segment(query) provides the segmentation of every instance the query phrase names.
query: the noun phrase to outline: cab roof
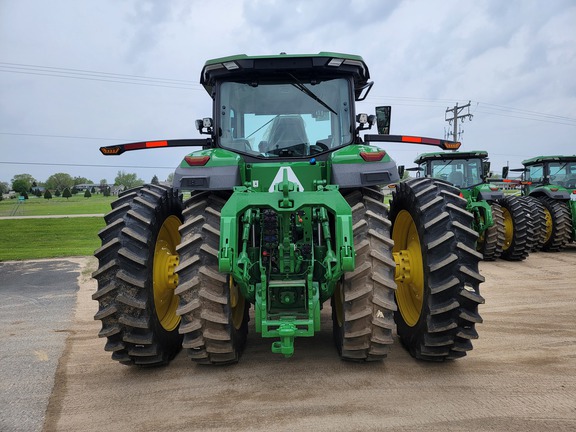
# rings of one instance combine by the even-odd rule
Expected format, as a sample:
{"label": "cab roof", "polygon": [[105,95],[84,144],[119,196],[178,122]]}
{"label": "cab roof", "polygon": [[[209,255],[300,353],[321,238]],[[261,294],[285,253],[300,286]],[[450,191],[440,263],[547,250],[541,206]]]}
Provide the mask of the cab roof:
{"label": "cab roof", "polygon": [[317,54],[288,54],[282,53],[278,55],[252,56],[241,54],[208,60],[205,64],[201,72],[200,82],[211,96],[214,84],[218,80],[273,79],[277,77],[285,77],[289,73],[301,79],[310,78],[320,75],[324,77],[329,76],[335,76],[352,75],[354,79],[356,96],[358,97],[369,81],[370,76],[368,68],[361,56],[355,55],[331,52],[321,52]]}
{"label": "cab roof", "polygon": [[528,166],[537,164],[545,162],[576,162],[576,155],[570,155],[572,156],[567,155],[563,156],[559,155],[539,156],[522,161],[522,165]]}
{"label": "cab roof", "polygon": [[414,163],[420,164],[428,160],[449,160],[460,159],[481,158],[483,159],[488,157],[488,153],[486,151],[476,150],[471,151],[461,152],[444,152],[424,153],[420,155],[415,159]]}

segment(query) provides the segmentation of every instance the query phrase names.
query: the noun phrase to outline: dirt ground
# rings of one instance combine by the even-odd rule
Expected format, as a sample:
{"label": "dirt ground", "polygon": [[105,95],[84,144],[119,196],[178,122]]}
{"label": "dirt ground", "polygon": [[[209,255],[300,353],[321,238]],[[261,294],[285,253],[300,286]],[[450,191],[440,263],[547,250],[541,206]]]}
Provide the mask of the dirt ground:
{"label": "dirt ground", "polygon": [[[329,305],[323,312],[323,330],[312,339],[297,339],[295,356],[287,359],[270,352],[271,339],[262,339],[251,330],[245,354],[237,365],[225,367],[197,366],[182,353],[167,367],[152,369],[131,368],[115,363],[103,349],[105,341],[96,337],[101,323],[92,319],[98,305],[90,298],[97,285],[83,272],[72,329],[59,364],[44,426],[44,431],[157,431],[161,430],[216,431],[493,431],[576,431],[576,244],[561,253],[534,253],[524,262],[481,262],[480,269],[487,281],[480,286],[487,303],[480,308],[484,323],[477,326],[480,337],[467,357],[451,362],[432,364],[416,361],[396,342],[388,359],[381,364],[353,364],[340,361],[333,345]],[[95,259],[86,259],[87,271],[96,267]]]}

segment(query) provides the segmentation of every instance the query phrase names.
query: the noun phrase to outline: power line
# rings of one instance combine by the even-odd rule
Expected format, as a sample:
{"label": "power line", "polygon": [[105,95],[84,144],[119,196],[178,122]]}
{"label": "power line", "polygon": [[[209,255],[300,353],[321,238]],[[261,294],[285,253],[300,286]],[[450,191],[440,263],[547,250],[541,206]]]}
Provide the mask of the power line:
{"label": "power line", "polygon": [[102,140],[119,141],[126,141],[124,142],[132,141],[136,141],[134,140],[115,138],[92,137],[80,136],[59,135],[43,134],[21,133],[4,132],[0,132],[0,135],[26,136],[43,137],[61,138],[74,139]]}
{"label": "power line", "polygon": [[151,77],[140,75],[121,74],[89,70],[53,67],[45,66],[16,63],[0,62],[0,67],[7,67],[9,68],[13,67],[19,69],[45,70],[50,71],[58,71],[66,73],[70,73],[88,75],[105,76],[118,77],[126,79],[138,79],[152,81],[170,82],[188,84],[197,85],[197,82],[189,80],[185,80],[168,78],[163,78]]}
{"label": "power line", "polygon": [[175,169],[176,166],[171,166],[167,167],[163,166],[123,166],[103,164],[83,164],[65,163],[25,162],[4,161],[0,161],[0,164],[24,165],[47,166],[61,166],[84,167],[92,167],[115,168],[129,168],[152,169]]}
{"label": "power line", "polygon": [[[564,120],[576,122],[576,118],[569,117],[550,114],[533,111],[515,108],[509,107],[504,106],[495,104],[483,103],[478,102],[478,104],[482,104],[482,106],[486,106],[490,109],[493,109],[499,111],[508,111],[521,114],[537,116],[538,117],[545,117],[553,119]],[[495,108],[489,108],[493,106]]]}
{"label": "power line", "polygon": [[[572,126],[576,126],[576,118],[526,110],[478,101],[470,100],[477,105],[473,112],[483,113],[496,116],[523,119]],[[392,102],[390,101],[396,101],[393,106],[432,107],[444,107],[443,102],[452,102],[454,99],[438,99],[411,97],[389,96],[368,96],[367,100]]]}
{"label": "power line", "polygon": [[146,86],[170,88],[190,90],[202,90],[203,88],[198,83],[188,80],[182,80],[150,77],[135,75],[120,74],[86,70],[50,67],[15,63],[0,62],[0,72],[31,75],[48,76],[94,81],[111,82]]}
{"label": "power line", "polygon": [[[140,75],[121,74],[82,69],[66,68],[7,62],[0,62],[0,72],[25,74],[107,82],[190,90],[203,91],[203,87],[197,81],[168,78],[151,77]],[[498,116],[538,121],[566,125],[576,125],[576,118],[521,109],[483,102],[475,100],[477,112]],[[396,101],[395,105],[421,107],[441,107],[447,102],[451,102],[455,99],[426,98],[403,96],[369,96],[367,100],[377,100]],[[86,137],[84,139],[98,139]]]}

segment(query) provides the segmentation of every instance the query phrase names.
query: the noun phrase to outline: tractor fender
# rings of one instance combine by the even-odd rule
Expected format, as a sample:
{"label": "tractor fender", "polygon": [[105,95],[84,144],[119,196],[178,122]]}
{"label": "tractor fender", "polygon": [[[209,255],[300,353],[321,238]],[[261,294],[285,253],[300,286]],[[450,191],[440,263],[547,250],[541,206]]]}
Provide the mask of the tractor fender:
{"label": "tractor fender", "polygon": [[480,191],[478,195],[478,200],[481,201],[496,201],[496,200],[504,198],[504,193],[501,191]]}
{"label": "tractor fender", "polygon": [[173,189],[180,191],[203,190],[232,190],[234,186],[240,185],[240,171],[238,166],[220,166],[216,167],[204,167],[184,168],[178,167],[175,171],[173,179]]}
{"label": "tractor fender", "polygon": [[570,200],[570,192],[562,187],[557,187],[556,191],[551,190],[550,185],[545,187],[540,187],[536,188],[530,192],[530,196],[545,196],[557,200],[563,200],[567,201]]}
{"label": "tractor fender", "polygon": [[384,185],[397,182],[400,180],[396,164],[392,159],[391,161],[377,163],[373,162],[369,164],[365,163],[358,163],[336,164],[332,164],[332,183],[339,185],[340,188],[348,188],[365,187],[377,185]]}

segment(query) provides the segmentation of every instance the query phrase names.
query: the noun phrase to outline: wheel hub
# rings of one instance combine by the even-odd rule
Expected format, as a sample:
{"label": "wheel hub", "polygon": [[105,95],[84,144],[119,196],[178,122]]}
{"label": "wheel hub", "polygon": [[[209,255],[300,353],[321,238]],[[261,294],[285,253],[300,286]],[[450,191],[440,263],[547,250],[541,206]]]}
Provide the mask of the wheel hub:
{"label": "wheel hub", "polygon": [[180,317],[176,314],[179,300],[178,296],[173,293],[178,284],[178,275],[174,272],[179,263],[179,257],[176,251],[176,247],[180,242],[180,236],[178,230],[181,221],[176,216],[170,216],[163,224],[158,235],[155,247],[153,267],[153,281],[154,303],[157,317],[162,327],[168,331],[174,330],[178,325],[180,321]]}
{"label": "wheel hub", "polygon": [[416,325],[420,318],[422,312],[424,300],[424,269],[421,246],[417,228],[409,212],[402,210],[396,218],[392,236],[395,243],[393,253],[394,259],[396,263],[395,280],[398,286],[396,293],[396,298],[399,310],[403,318],[407,325],[412,326]]}

